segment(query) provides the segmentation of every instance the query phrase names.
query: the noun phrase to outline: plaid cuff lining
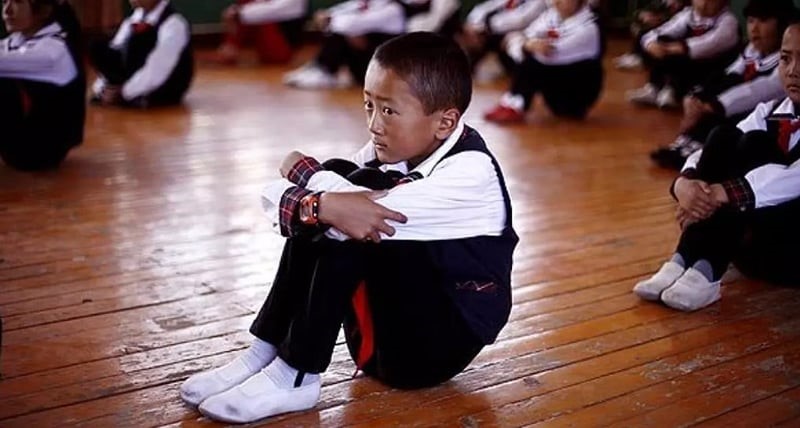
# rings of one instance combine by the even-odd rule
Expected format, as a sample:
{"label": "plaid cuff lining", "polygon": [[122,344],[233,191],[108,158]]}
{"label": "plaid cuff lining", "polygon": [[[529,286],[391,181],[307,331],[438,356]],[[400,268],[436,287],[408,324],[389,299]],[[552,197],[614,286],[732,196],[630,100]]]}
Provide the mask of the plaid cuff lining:
{"label": "plaid cuff lining", "polygon": [[293,183],[300,187],[305,187],[310,179],[315,173],[323,170],[324,169],[320,163],[315,159],[311,157],[304,157],[293,165],[288,174],[287,179]]}
{"label": "plaid cuff lining", "polygon": [[755,206],[755,194],[746,179],[742,178],[735,179],[722,182],[721,184],[725,190],[731,205],[742,211],[752,210]]}
{"label": "plaid cuff lining", "polygon": [[293,237],[299,233],[299,228],[295,223],[296,214],[301,199],[306,196],[314,192],[300,187],[291,187],[285,191],[281,198],[279,209],[279,223],[281,234],[286,237]]}

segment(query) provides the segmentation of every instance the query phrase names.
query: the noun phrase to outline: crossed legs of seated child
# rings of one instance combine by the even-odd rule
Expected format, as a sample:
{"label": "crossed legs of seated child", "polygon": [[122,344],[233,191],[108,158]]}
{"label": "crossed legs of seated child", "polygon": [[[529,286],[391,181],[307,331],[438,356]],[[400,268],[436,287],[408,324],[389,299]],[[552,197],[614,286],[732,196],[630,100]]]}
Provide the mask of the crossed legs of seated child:
{"label": "crossed legs of seated child", "polygon": [[[683,230],[675,253],[652,277],[636,284],[633,291],[643,299],[663,302],[670,307],[685,311],[697,310],[715,302],[721,298],[720,281],[731,262],[741,259],[749,259],[754,273],[770,272],[774,281],[789,282],[799,276],[791,270],[791,264],[786,257],[769,258],[757,255],[761,253],[778,254],[791,253],[792,244],[800,233],[800,228],[787,219],[800,214],[800,201],[795,200],[777,206],[742,212],[734,207],[721,204],[706,219],[694,220],[683,211],[679,215]],[[746,172],[767,163],[785,163],[785,155],[764,131],[755,131],[745,134],[731,126],[722,126],[712,132],[697,166],[696,177],[708,184],[717,184],[730,179],[743,177]],[[676,183],[676,195],[681,199]]]}
{"label": "crossed legs of seated child", "polygon": [[[441,279],[425,252],[414,242],[385,241],[379,244],[351,241],[339,242],[324,238],[296,237],[287,240],[276,277],[269,294],[250,330],[255,337],[252,345],[225,366],[192,376],[181,387],[181,397],[211,418],[234,423],[250,422],[281,413],[311,409],[320,397],[321,375],[329,366],[339,329],[343,322],[348,347],[359,368],[367,374],[393,387],[416,388],[431,386],[446,381],[462,371],[484,346],[468,327],[440,284]],[[377,169],[360,169],[345,161],[327,161],[325,166],[363,185],[390,185],[392,178],[380,177]]]}

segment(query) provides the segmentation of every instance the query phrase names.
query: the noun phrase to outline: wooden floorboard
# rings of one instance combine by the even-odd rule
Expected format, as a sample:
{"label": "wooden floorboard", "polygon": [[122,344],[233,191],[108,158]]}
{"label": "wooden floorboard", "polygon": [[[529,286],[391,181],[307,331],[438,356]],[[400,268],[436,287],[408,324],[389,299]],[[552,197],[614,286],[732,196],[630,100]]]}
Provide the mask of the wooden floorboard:
{"label": "wooden floorboard", "polygon": [[[367,138],[358,90],[322,92],[290,90],[279,83],[284,67],[242,67],[229,69],[201,66],[194,89],[183,107],[146,112],[89,107],[86,141],[57,172],[26,174],[0,167],[0,308],[5,328],[0,366],[0,426],[218,427],[181,402],[176,391],[186,376],[224,363],[250,342],[247,329],[270,287],[283,241],[271,231],[260,209],[259,192],[265,183],[277,177],[277,167],[285,153],[294,148],[322,158],[345,155],[359,148]],[[622,73],[608,68],[606,91],[586,122],[561,121],[551,116],[538,101],[526,125],[500,127],[483,122],[481,115],[502,94],[503,83],[478,85],[466,121],[481,131],[505,170],[515,209],[514,220],[521,242],[515,255],[513,308],[508,325],[462,374],[444,385],[420,391],[395,391],[363,376],[352,377],[354,366],[340,337],[315,410],[273,418],[256,425],[295,426],[621,426],[800,426],[800,323],[795,316],[800,306],[800,292],[744,278],[733,270],[726,278],[721,303],[689,315],[639,300],[629,291],[635,282],[655,271],[675,246],[678,230],[673,221],[674,205],[667,191],[674,174],[653,167],[646,158],[649,150],[674,138],[678,114],[634,108],[624,101],[624,91],[642,84],[643,73]],[[617,40],[610,45],[612,56],[627,46]]]}

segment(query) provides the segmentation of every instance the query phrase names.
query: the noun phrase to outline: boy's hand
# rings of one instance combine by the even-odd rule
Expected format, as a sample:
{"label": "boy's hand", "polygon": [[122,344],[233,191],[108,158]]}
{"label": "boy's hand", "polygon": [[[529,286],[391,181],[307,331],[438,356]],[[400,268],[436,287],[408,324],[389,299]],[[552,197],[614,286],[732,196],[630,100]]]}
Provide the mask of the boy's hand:
{"label": "boy's hand", "polygon": [[298,151],[292,151],[284,158],[279,168],[280,173],[282,178],[288,178],[289,173],[296,163],[305,157],[305,155]]}
{"label": "boy's hand", "polygon": [[120,103],[122,99],[121,92],[121,87],[113,85],[106,85],[103,89],[101,95],[100,93],[100,98],[103,104],[108,105],[114,105]]}
{"label": "boy's hand", "polygon": [[655,41],[648,44],[645,49],[650,55],[658,59],[663,59],[667,55],[667,51],[665,45],[659,42]]}
{"label": "boy's hand", "polygon": [[387,191],[371,191],[369,192],[325,192],[320,196],[319,209],[319,222],[330,225],[341,231],[353,239],[363,241],[380,242],[380,232],[390,236],[394,235],[395,229],[386,223],[387,220],[393,220],[400,223],[404,223],[408,220],[403,214],[389,209],[374,201],[386,195]]}
{"label": "boy's hand", "polygon": [[719,206],[724,205],[730,203],[727,192],[724,187],[720,184],[712,184],[710,187],[712,197],[716,202]]}
{"label": "boy's hand", "polygon": [[232,5],[224,10],[222,17],[225,24],[234,24],[238,22],[241,8],[239,5]]}
{"label": "boy's hand", "polygon": [[538,54],[544,56],[550,56],[554,51],[554,47],[548,40],[544,39],[540,39],[530,39],[525,42],[524,49],[528,52],[532,54]]}
{"label": "boy's hand", "polygon": [[676,212],[676,220],[678,224],[682,231],[686,230],[687,227],[692,224],[697,222],[699,220],[692,216],[685,210],[679,206]]}
{"label": "boy's hand", "polygon": [[330,23],[331,19],[330,14],[326,11],[319,11],[314,14],[312,20],[313,28],[319,31],[326,31]]}
{"label": "boy's hand", "polygon": [[683,43],[677,42],[673,42],[665,44],[665,49],[666,55],[685,55],[687,52],[686,47]]}
{"label": "boy's hand", "polygon": [[674,191],[680,207],[684,209],[688,214],[698,220],[706,219],[712,215],[720,205],[712,193],[711,185],[701,180],[695,180],[679,177],[675,183]]}

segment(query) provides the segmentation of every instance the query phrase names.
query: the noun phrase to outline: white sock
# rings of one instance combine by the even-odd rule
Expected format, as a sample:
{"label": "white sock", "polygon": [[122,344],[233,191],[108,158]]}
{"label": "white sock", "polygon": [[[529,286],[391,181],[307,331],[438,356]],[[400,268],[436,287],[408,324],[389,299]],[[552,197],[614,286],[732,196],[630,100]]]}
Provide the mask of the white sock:
{"label": "white sock", "polygon": [[181,385],[181,396],[188,404],[197,405],[211,396],[225,391],[241,383],[273,361],[278,353],[276,347],[269,343],[255,338],[250,347],[241,353],[232,361],[225,365],[215,369],[193,375]]}
{"label": "white sock", "polygon": [[248,423],[283,413],[310,409],[316,404],[319,398],[321,387],[321,380],[318,374],[304,374],[299,385],[294,386],[298,379],[298,371],[278,357],[271,364],[242,383],[222,393],[213,396],[202,402],[199,409],[203,414],[213,419],[230,423]]}

